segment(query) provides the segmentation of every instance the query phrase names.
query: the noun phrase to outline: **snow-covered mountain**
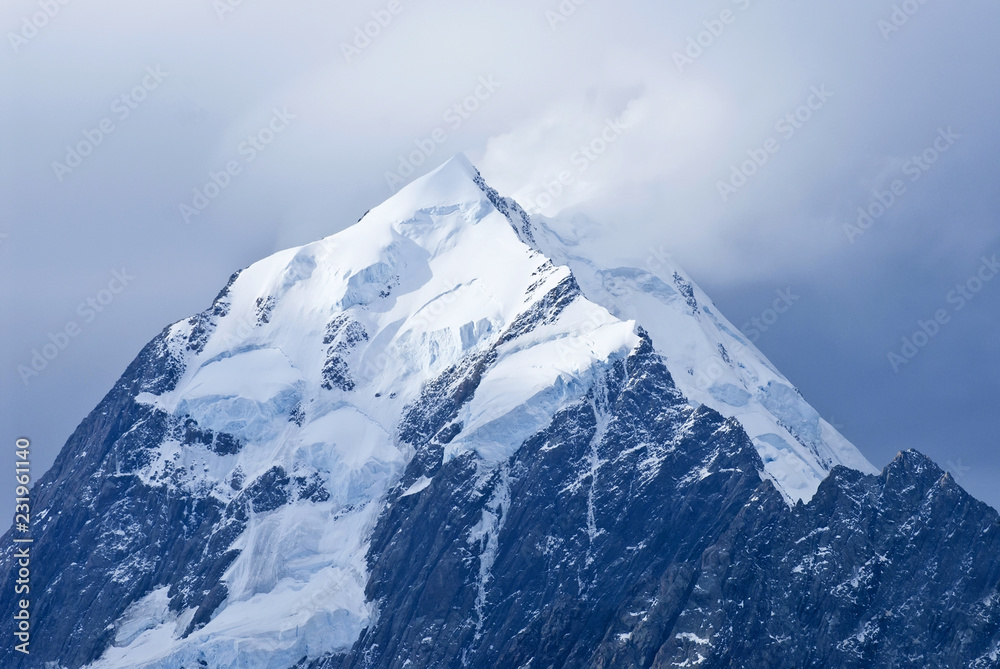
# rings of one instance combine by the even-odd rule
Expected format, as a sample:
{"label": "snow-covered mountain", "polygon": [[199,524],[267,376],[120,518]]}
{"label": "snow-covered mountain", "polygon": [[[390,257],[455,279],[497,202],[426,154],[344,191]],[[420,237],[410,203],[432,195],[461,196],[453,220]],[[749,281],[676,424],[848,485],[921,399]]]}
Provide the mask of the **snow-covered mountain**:
{"label": "snow-covered mountain", "polygon": [[[661,258],[657,268],[604,266],[586,252],[569,222],[533,218],[491,188],[461,155],[407,187],[337,235],[273,255],[234,275],[207,311],[170,326],[143,350],[111,392],[75,432],[36,492],[38,570],[34,616],[46,633],[34,657],[66,667],[373,667],[518,666],[866,666],[889,657],[879,639],[897,623],[884,616],[909,616],[911,577],[932,570],[927,596],[947,596],[953,605],[952,637],[934,626],[905,658],[957,657],[995,667],[1000,616],[997,514],[972,499],[921,455],[903,454],[881,474],[810,406],[766,358],[733,327],[683,271]],[[923,538],[939,534],[984,559],[946,567]],[[796,650],[795,620],[764,621],[791,605],[819,637]],[[2,666],[36,666],[6,648]],[[964,510],[957,522],[939,509],[946,502]],[[15,564],[5,547],[0,571],[8,575]]]}

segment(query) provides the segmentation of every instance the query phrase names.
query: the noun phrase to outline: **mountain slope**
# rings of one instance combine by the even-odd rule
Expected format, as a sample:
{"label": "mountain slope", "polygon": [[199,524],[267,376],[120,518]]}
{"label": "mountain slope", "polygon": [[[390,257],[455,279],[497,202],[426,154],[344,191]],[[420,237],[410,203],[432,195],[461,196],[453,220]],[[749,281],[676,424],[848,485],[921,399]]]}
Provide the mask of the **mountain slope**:
{"label": "mountain slope", "polygon": [[[641,268],[601,268],[552,221],[535,220],[490,188],[464,157],[457,157],[366,214],[357,224],[327,239],[276,254],[235,274],[207,311],[168,327],[151,342],[74,434],[35,491],[37,572],[33,614],[47,632],[33,647],[32,664],[4,648],[2,666],[188,667],[697,666],[760,666],[786,656],[790,666],[862,666],[873,657],[891,667],[942,656],[988,663],[997,643],[997,516],[945,478],[928,483],[934,465],[907,454],[879,475],[724,318],[681,270],[668,266],[668,282]],[[945,629],[937,616],[910,616],[910,625],[884,625],[882,606],[899,614],[947,595],[956,606]],[[941,548],[924,536],[960,541],[962,569],[940,569]],[[911,601],[913,574],[931,574],[942,582]],[[3,549],[0,573],[12,574],[11,549]],[[803,628],[815,637],[784,647]],[[902,521],[898,539],[887,546],[886,533]]]}
{"label": "mountain slope", "polygon": [[668,255],[658,252],[651,254],[640,266],[603,265],[598,259],[600,251],[573,219],[554,220],[538,217],[535,222],[537,246],[556,263],[568,266],[589,298],[603,305],[619,318],[636,320],[650,333],[679,389],[690,401],[712,407],[726,417],[735,417],[751,438],[761,456],[766,474],[789,502],[810,499],[833,466],[842,465],[870,474],[878,473],[865,457],[810,406],[793,386],[747,338],[723,316],[707,296]]}

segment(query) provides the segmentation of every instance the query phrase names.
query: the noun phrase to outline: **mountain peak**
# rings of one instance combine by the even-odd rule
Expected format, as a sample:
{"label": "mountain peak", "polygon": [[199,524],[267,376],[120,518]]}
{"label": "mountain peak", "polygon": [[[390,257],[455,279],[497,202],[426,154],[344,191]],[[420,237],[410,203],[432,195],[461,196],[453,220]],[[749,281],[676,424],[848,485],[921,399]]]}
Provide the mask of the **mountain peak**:
{"label": "mountain peak", "polygon": [[405,185],[391,197],[376,208],[392,206],[396,208],[418,211],[424,208],[477,200],[484,196],[478,182],[481,178],[479,172],[462,152],[453,156],[436,168]]}
{"label": "mountain peak", "polygon": [[440,195],[443,191],[434,189],[444,189],[458,187],[461,183],[466,185],[470,183],[478,187],[477,181],[480,177],[479,171],[467,157],[464,153],[459,152],[426,174],[419,177],[400,189],[400,194],[408,191],[431,190]]}
{"label": "mountain peak", "polygon": [[[562,267],[590,302],[602,306],[621,322],[635,321],[647,328],[681,392],[695,405],[704,404],[741,423],[759,451],[766,473],[789,503],[810,499],[831,468],[839,464],[871,474],[878,473],[862,454],[806,402],[797,390],[737,328],[727,321],[701,289],[668,257],[662,254],[642,265],[608,266],[586,255],[586,250],[553,231],[546,219],[530,217],[516,202],[497,193],[463,154],[458,154],[372,209],[359,224],[297,253],[294,267],[266,270],[282,274],[281,284],[302,273],[302,267],[333,262],[345,271],[365,274],[349,279],[357,284],[339,305],[368,304],[374,295],[400,292],[387,287],[395,275],[410,279],[439,272],[433,283],[446,295],[464,282],[487,283],[476,274],[489,271],[494,291],[505,292],[503,264],[513,258],[536,257]],[[442,264],[430,260],[443,254],[457,258]],[[254,299],[278,299],[273,291]],[[788,290],[785,300],[797,299]],[[510,303],[511,295],[499,301]]]}
{"label": "mountain peak", "polygon": [[883,469],[881,476],[888,484],[895,485],[898,478],[908,482],[920,481],[929,487],[944,477],[951,477],[940,468],[935,462],[919,451],[911,448],[898,452],[892,461]]}
{"label": "mountain peak", "polygon": [[434,171],[439,171],[449,169],[462,169],[470,178],[474,179],[480,175],[477,167],[468,159],[464,152],[459,152],[452,156],[438,167]]}
{"label": "mountain peak", "polygon": [[[618,564],[664,559],[680,545],[706,546],[703,528],[720,526],[711,504],[722,499],[731,513],[760,491],[762,477],[773,483],[786,503],[809,499],[834,465],[874,469],[722,315],[692,280],[665,257],[658,266],[601,266],[489,186],[468,159],[459,154],[369,211],[358,223],[322,240],[274,254],[235,274],[208,310],[170,326],[151,344],[69,442],[42,487],[39,532],[52,540],[47,568],[76,579],[75,564],[97,564],[82,585],[47,595],[44,606],[80,608],[64,631],[68,666],[118,667],[195,666],[283,667],[348,651],[368,629],[372,648],[402,643],[403,635],[380,610],[382,582],[401,596],[464,584],[462,592],[434,592],[431,600],[462,606],[461,634],[473,645],[499,592],[532,590],[509,580],[543,573],[519,560],[541,550],[563,591],[578,603]],[[406,567],[413,551],[436,555],[462,572],[425,587],[381,577]],[[532,544],[500,554],[512,542],[503,526],[525,522]],[[669,532],[650,531],[647,504],[663,513]],[[524,613],[551,605],[541,599],[517,607]],[[414,613],[426,600],[407,601],[414,620],[434,618]],[[116,558],[92,560],[92,549]],[[51,548],[69,536],[66,552]]]}

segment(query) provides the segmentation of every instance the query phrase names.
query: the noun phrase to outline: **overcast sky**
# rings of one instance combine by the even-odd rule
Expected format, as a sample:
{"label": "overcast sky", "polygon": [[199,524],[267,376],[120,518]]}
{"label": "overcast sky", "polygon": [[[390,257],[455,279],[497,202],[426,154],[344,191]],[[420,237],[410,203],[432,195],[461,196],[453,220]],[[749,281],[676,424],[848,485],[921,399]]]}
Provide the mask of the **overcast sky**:
{"label": "overcast sky", "polygon": [[[2,439],[12,450],[17,436],[32,439],[34,474],[41,475],[80,420],[98,403],[142,346],[166,325],[205,308],[233,271],[277,250],[327,236],[351,224],[399,185],[464,151],[495,187],[542,214],[587,215],[611,252],[641,260],[653,253],[672,253],[738,327],[759,318],[757,344],[814,405],[880,468],[904,447],[926,452],[976,496],[1000,508],[1000,278],[992,282],[991,260],[1000,252],[1000,157],[999,5],[990,1],[845,0],[835,3],[748,0],[696,2],[366,0],[347,4],[296,0],[153,0],[141,3],[55,0],[7,0],[0,9],[0,100],[0,272],[2,276]],[[17,371],[73,321],[80,329],[36,377]],[[777,320],[767,311],[781,290],[799,297]],[[12,509],[12,476],[0,477],[0,512]]]}

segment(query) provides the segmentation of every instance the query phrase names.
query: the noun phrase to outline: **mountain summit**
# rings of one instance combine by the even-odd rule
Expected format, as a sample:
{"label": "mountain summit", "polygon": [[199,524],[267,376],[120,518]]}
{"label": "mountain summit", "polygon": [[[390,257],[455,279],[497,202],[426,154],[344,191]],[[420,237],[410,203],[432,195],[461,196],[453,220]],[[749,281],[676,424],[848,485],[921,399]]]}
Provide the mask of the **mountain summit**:
{"label": "mountain summit", "polygon": [[[557,223],[533,217],[492,189],[464,157],[459,155],[365,214],[358,223],[326,239],[272,255],[233,275],[208,310],[170,326],[146,346],[102,402],[78,428],[36,490],[34,618],[42,631],[29,664],[7,647],[2,666],[119,667],[416,667],[928,666],[962,657],[962,666],[996,666],[1000,623],[1000,527],[997,516],[916,452],[904,453],[879,474],[724,317],[684,272],[661,259],[660,268],[604,267],[580,252]],[[17,570],[11,549],[4,548],[0,573]]]}

